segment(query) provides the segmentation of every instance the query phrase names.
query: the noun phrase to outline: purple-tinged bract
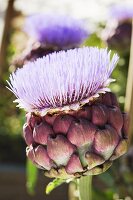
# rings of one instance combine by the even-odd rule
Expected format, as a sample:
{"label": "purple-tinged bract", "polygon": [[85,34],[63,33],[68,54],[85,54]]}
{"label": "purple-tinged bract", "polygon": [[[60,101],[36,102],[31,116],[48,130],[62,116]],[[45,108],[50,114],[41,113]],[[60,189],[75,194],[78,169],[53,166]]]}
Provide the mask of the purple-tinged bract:
{"label": "purple-tinged bract", "polygon": [[115,95],[110,92],[106,92],[105,94],[101,94],[100,96],[89,104],[85,105],[77,111],[69,111],[61,113],[59,112],[50,115],[46,114],[45,116],[38,116],[33,113],[27,114],[27,119],[24,128],[23,136],[28,146],[26,152],[28,157],[35,165],[44,170],[45,175],[49,177],[63,178],[63,179],[80,177],[87,175],[96,175],[102,173],[108,169],[112,165],[113,161],[121,156],[127,151],[128,143],[127,139],[128,137],[128,118],[127,114],[121,112]]}
{"label": "purple-tinged bract", "polygon": [[71,17],[64,15],[44,14],[37,14],[35,15],[29,16],[26,21],[24,29],[27,33],[28,35],[32,37],[36,40],[48,46],[53,46],[63,48],[76,47],[82,43],[88,36],[89,34],[84,25],[83,21],[75,19]]}
{"label": "purple-tinged bract", "polygon": [[110,81],[109,77],[115,66],[118,60],[118,55],[114,54],[111,60],[111,52],[106,49],[101,49],[90,47],[85,47],[81,48],[65,51],[67,52],[63,51],[49,55],[40,59],[38,59],[34,62],[26,64],[23,68],[18,70],[10,75],[10,82],[8,82],[11,91],[15,94],[17,98],[16,102],[19,104],[18,106],[30,112],[41,112],[46,113],[53,109],[66,110],[77,110],[83,103],[83,105],[88,102],[95,97],[99,97],[98,93],[104,93],[109,90],[107,87],[111,80]]}

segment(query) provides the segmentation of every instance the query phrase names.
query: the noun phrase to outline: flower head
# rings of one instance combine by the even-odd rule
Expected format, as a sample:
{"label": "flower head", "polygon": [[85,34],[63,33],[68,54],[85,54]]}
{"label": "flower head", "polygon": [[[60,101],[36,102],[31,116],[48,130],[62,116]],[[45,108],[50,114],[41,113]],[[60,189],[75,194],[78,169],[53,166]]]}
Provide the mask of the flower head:
{"label": "flower head", "polygon": [[28,63],[24,68],[18,70],[10,76],[10,90],[16,95],[19,106],[24,108],[29,111],[26,115],[26,122],[23,127],[23,136],[27,145],[26,153],[29,159],[38,167],[44,170],[46,176],[66,179],[79,177],[87,175],[94,175],[102,173],[110,167],[113,161],[122,155],[127,151],[127,139],[128,117],[125,113],[121,113],[116,97],[113,93],[109,92],[107,86],[110,81],[109,77],[119,57],[115,54],[111,57],[111,52],[108,52],[107,49],[100,49],[92,47],[81,48],[50,54],[32,63]]}
{"label": "flower head", "polygon": [[117,4],[113,4],[115,5],[111,6],[110,11],[110,15],[111,17],[116,19],[119,20],[124,20],[133,18],[133,4],[121,3]]}
{"label": "flower head", "polygon": [[39,59],[34,62],[26,64],[23,68],[18,70],[10,75],[10,83],[9,81],[10,90],[15,94],[17,98],[18,106],[28,111],[33,112],[39,111],[44,114],[53,110],[76,110],[82,105],[88,102],[95,97],[97,97],[99,93],[104,93],[109,90],[107,87],[110,81],[109,77],[115,66],[118,60],[118,56],[114,54],[111,60],[111,52],[106,49],[100,49],[93,47],[85,47],[66,51],[51,54]]}
{"label": "flower head", "polygon": [[83,22],[81,20],[77,20],[72,18],[68,16],[62,15],[40,14],[35,14],[37,15],[33,15],[27,18],[24,30],[26,31],[29,36],[31,36],[38,41],[48,46],[53,46],[62,48],[75,47],[81,44],[88,35],[88,33],[84,26]]}

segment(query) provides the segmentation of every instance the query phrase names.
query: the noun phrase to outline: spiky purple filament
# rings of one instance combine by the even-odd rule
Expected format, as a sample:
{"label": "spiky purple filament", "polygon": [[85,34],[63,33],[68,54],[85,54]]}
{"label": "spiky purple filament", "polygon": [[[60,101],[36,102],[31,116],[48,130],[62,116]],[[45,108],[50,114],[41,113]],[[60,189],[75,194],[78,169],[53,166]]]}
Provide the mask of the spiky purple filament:
{"label": "spiky purple filament", "polygon": [[106,49],[99,49],[95,47],[85,47],[66,51],[62,51],[58,53],[54,53],[46,56],[33,62],[26,64],[23,68],[18,70],[10,75],[9,89],[15,94],[17,98],[18,106],[28,111],[32,112],[36,111],[40,111],[47,108],[54,108],[66,106],[79,102],[85,99],[93,96],[99,92],[105,89],[109,81],[109,77],[115,66],[118,60],[118,55],[114,54],[111,60],[111,52]]}

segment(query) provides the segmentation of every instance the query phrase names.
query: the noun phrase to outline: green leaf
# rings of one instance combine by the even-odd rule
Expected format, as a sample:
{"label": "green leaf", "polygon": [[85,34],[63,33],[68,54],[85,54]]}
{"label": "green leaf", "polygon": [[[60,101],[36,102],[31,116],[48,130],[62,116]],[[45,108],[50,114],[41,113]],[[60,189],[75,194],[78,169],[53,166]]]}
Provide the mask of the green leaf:
{"label": "green leaf", "polygon": [[85,46],[95,46],[101,48],[105,48],[106,46],[106,44],[98,37],[96,33],[94,33],[90,35],[84,43]]}
{"label": "green leaf", "polygon": [[49,193],[53,190],[57,187],[66,182],[66,180],[62,179],[54,179],[53,181],[49,183],[46,187],[46,194],[51,194]]}
{"label": "green leaf", "polygon": [[35,193],[35,188],[37,181],[38,175],[38,171],[37,167],[33,165],[31,161],[28,159],[27,158],[26,169],[27,180],[26,184],[27,190],[30,195],[34,195]]}

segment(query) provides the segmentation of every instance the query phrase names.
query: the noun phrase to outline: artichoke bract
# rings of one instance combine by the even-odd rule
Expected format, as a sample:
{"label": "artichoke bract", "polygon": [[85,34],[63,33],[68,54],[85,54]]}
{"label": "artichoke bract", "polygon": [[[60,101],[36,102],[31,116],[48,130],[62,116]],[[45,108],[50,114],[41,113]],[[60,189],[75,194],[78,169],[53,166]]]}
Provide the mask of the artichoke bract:
{"label": "artichoke bract", "polygon": [[93,102],[87,104],[77,111],[68,111],[67,113],[63,112],[51,115],[48,114],[43,117],[38,116],[32,113],[27,113],[26,117],[27,119],[24,125],[23,130],[23,135],[28,146],[26,151],[29,158],[39,167],[45,170],[46,176],[53,177],[62,177],[66,178],[73,177],[79,177],[83,175],[95,175],[103,172],[107,170],[111,165],[114,160],[119,157],[127,151],[127,131],[125,128],[127,125],[126,117],[127,119],[127,114],[121,112],[118,103],[114,94],[108,92]]}
{"label": "artichoke bract", "polygon": [[82,48],[58,52],[39,59],[33,63],[29,63],[21,69],[19,69],[10,76],[9,88],[18,98],[14,101],[17,102],[19,107],[23,108],[27,111],[26,118],[26,122],[23,127],[23,136],[27,144],[26,153],[29,159],[38,167],[44,170],[46,176],[51,177],[55,177],[65,179],[78,177],[88,175],[97,175],[107,170],[111,165],[113,161],[122,155],[127,151],[128,137],[127,133],[128,125],[128,115],[121,112],[116,96],[109,90],[108,85],[112,81],[109,77],[115,66],[118,60],[118,56],[114,54],[111,59],[111,53],[106,49],[100,49],[93,47],[84,47]]}

